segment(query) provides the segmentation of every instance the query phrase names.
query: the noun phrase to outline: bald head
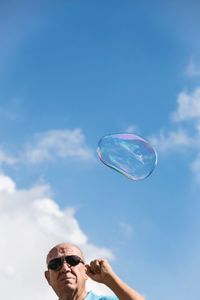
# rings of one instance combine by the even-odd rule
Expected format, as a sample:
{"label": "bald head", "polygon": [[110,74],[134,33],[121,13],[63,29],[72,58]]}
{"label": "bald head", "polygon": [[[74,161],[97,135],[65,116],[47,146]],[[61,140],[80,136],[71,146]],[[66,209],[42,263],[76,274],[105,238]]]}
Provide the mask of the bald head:
{"label": "bald head", "polygon": [[84,260],[84,256],[80,248],[73,244],[67,243],[60,243],[52,248],[49,252],[47,256],[47,257],[46,261],[48,265],[48,262],[53,259],[65,255],[63,256],[72,255],[77,255]]}

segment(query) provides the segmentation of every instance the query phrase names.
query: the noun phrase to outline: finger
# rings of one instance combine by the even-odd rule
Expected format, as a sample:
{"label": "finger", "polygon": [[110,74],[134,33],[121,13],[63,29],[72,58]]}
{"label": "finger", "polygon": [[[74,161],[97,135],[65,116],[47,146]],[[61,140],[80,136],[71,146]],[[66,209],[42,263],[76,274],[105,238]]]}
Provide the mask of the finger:
{"label": "finger", "polygon": [[100,260],[96,260],[98,259],[91,261],[90,266],[91,271],[94,273],[100,273],[101,271],[101,267]]}
{"label": "finger", "polygon": [[85,265],[86,269],[86,273],[89,277],[93,275],[94,275],[94,274],[91,269],[90,265],[86,264],[88,265]]}

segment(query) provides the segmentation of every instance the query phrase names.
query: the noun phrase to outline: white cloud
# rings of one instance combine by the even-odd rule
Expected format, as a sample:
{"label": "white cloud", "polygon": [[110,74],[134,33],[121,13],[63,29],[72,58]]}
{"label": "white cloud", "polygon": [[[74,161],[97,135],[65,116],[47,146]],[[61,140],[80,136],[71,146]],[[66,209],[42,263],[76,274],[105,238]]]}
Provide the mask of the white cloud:
{"label": "white cloud", "polygon": [[200,87],[197,87],[192,93],[182,92],[178,95],[177,104],[178,102],[178,107],[176,111],[172,114],[172,117],[173,121],[179,122],[187,120],[197,119],[200,118]]}
{"label": "white cloud", "polygon": [[74,158],[78,159],[87,160],[93,159],[93,154],[91,150],[87,146],[85,142],[85,137],[83,134],[81,129],[75,129],[73,130],[53,130],[38,134],[35,140],[35,143],[30,144],[26,146],[26,157],[28,162],[35,163],[39,163],[43,161],[50,160],[54,159],[55,157],[64,158]]}
{"label": "white cloud", "polygon": [[152,143],[159,152],[175,151],[179,150],[184,151],[189,148],[192,148],[197,147],[197,140],[193,137],[189,136],[189,134],[184,129],[180,128],[175,131],[166,132],[162,131],[156,136],[153,136],[148,139],[150,139]]}
{"label": "white cloud", "polygon": [[[0,176],[0,233],[1,239],[0,256],[3,260],[0,266],[1,297],[10,300],[14,298],[23,300],[27,299],[27,294],[30,300],[46,300],[55,299],[55,296],[46,282],[43,275],[45,268],[45,260],[48,250],[57,243],[65,241],[74,243],[80,246],[86,254],[87,261],[96,257],[102,257],[113,258],[112,252],[105,248],[100,248],[88,242],[88,238],[81,228],[75,216],[75,212],[74,208],[67,208],[62,210],[50,196],[51,193],[49,185],[43,185],[24,190],[18,189],[12,179],[2,174]],[[88,286],[92,286],[98,292],[109,292],[104,287],[90,282]]]}
{"label": "white cloud", "polygon": [[183,91],[178,95],[177,102],[177,107],[175,111],[171,114],[171,119],[174,129],[169,131],[165,130],[166,131],[161,130],[160,133],[149,138],[157,150],[159,154],[164,153],[192,151],[194,159],[190,164],[190,167],[196,178],[200,183],[200,175],[199,177],[200,169],[200,87],[198,87],[190,93]]}
{"label": "white cloud", "polygon": [[38,134],[35,140],[35,143],[30,144],[26,146],[26,158],[28,162],[35,163],[39,163],[43,161],[52,160],[56,158],[74,158],[84,160],[89,160],[93,159],[93,154],[85,142],[85,137],[83,134],[81,129],[75,129],[73,130],[53,130]]}
{"label": "white cloud", "polygon": [[15,184],[9,177],[4,175],[0,175],[0,192],[5,191],[8,193],[13,193],[15,190],[16,186]]}
{"label": "white cloud", "polygon": [[12,156],[6,153],[6,151],[0,148],[0,164],[11,165],[23,163],[34,164],[38,164],[44,162],[54,161],[58,159],[69,159],[85,161],[94,161],[94,152],[87,145],[85,140],[85,136],[80,128],[72,130],[52,130],[40,133],[32,137],[32,141],[27,141],[24,147],[23,144],[20,151],[19,149],[19,153]]}

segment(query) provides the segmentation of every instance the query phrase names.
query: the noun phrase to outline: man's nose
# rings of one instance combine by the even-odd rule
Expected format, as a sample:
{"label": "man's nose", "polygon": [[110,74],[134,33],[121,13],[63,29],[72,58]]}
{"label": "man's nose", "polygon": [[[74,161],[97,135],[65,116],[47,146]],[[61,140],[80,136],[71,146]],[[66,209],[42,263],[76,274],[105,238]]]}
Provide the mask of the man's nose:
{"label": "man's nose", "polygon": [[67,271],[71,271],[71,268],[69,264],[64,260],[63,264],[62,265],[61,270]]}

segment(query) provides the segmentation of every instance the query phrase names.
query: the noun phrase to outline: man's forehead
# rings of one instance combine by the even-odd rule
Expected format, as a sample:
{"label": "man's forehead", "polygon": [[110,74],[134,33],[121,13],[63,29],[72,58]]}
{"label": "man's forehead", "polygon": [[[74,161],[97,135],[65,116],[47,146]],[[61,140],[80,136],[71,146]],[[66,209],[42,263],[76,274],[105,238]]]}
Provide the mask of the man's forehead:
{"label": "man's forehead", "polygon": [[47,262],[48,262],[52,259],[56,257],[62,256],[65,255],[70,255],[74,254],[80,256],[82,259],[83,257],[83,255],[80,249],[77,247],[73,245],[69,244],[63,244],[65,243],[57,245],[51,249],[47,256]]}

